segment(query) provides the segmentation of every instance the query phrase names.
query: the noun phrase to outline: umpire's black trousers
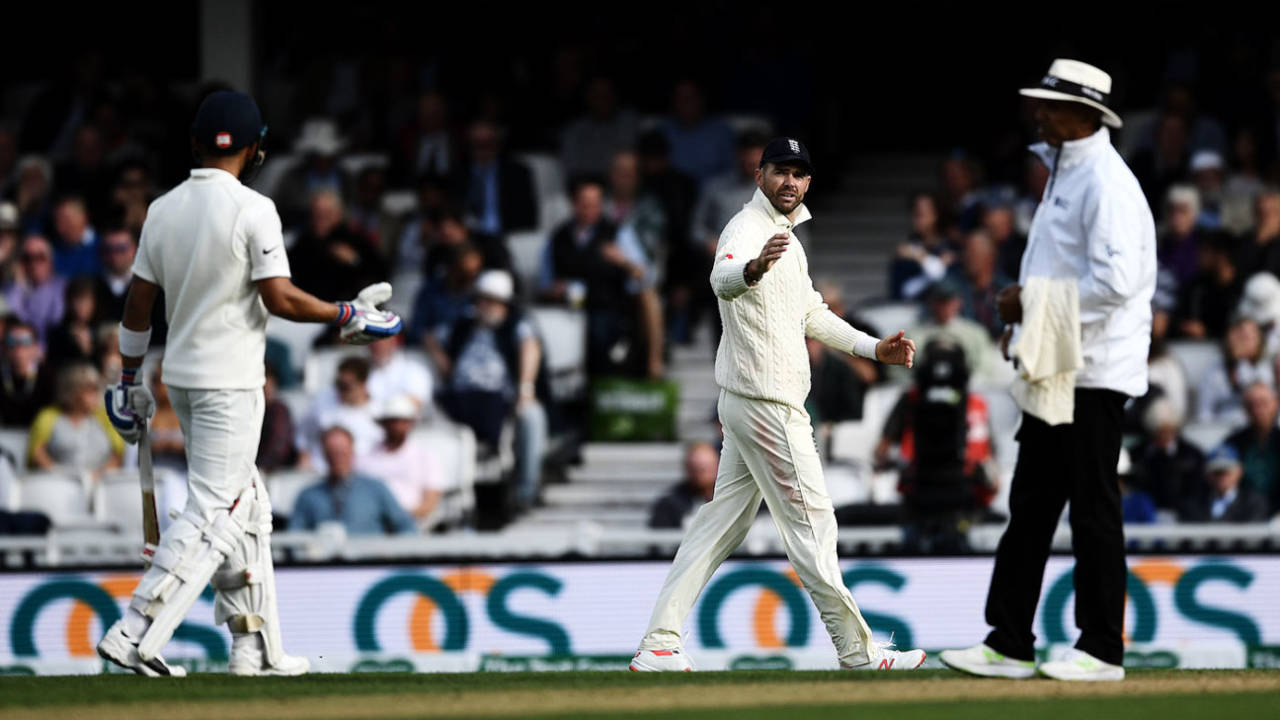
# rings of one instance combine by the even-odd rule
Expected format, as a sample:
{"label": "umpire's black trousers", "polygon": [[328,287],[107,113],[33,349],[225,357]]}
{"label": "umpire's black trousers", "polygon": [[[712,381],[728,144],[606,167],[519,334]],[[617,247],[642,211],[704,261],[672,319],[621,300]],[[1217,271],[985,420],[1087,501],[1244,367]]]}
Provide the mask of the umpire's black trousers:
{"label": "umpire's black trousers", "polygon": [[1020,444],[1010,495],[1011,521],[1000,541],[986,606],[986,620],[993,628],[985,644],[1010,658],[1034,660],[1034,636],[1032,626],[1052,539],[1065,503],[1069,500],[1074,556],[1075,617],[1082,635],[1075,647],[1107,663],[1123,664],[1122,632],[1127,575],[1117,465],[1121,443],[1123,408],[1127,396],[1110,390],[1077,388],[1075,392],[1074,423],[1052,426],[1025,412],[1017,438]]}

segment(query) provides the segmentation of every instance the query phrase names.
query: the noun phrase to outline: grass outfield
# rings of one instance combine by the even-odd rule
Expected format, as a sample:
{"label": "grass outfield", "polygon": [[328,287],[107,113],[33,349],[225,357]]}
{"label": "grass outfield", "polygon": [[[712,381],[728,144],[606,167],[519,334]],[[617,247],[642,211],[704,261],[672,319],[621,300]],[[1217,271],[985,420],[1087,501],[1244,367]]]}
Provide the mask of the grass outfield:
{"label": "grass outfield", "polygon": [[1071,684],[1044,680],[1010,681],[967,678],[946,670],[890,673],[747,671],[686,674],[574,673],[384,674],[311,675],[299,678],[233,678],[221,675],[196,675],[183,679],[161,680],[122,675],[0,678],[0,716],[8,720],[79,718],[102,720],[151,718],[282,719],[465,717],[648,718],[831,718],[859,711],[890,710],[895,720],[1014,717],[1140,720],[1144,718],[1273,717],[1280,704],[1280,671],[1135,671],[1122,683]]}

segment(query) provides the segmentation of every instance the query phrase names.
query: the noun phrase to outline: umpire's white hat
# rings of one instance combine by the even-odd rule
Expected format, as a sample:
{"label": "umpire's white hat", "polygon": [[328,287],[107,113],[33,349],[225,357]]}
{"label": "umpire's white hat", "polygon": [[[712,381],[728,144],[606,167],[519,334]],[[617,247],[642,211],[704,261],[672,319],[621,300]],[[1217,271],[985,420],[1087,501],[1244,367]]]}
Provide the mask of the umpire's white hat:
{"label": "umpire's white hat", "polygon": [[1048,72],[1041,80],[1039,87],[1021,89],[1020,94],[1026,97],[1081,103],[1100,110],[1103,123],[1114,128],[1122,127],[1122,120],[1108,105],[1112,87],[1112,80],[1109,74],[1094,66],[1083,62],[1069,59],[1055,59]]}

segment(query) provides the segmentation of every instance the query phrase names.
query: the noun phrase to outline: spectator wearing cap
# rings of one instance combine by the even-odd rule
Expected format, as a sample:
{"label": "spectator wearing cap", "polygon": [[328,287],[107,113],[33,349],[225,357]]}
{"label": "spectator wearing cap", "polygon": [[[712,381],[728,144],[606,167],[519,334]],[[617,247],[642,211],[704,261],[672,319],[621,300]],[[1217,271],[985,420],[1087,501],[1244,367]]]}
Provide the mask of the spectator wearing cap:
{"label": "spectator wearing cap", "polygon": [[429,369],[419,358],[410,356],[403,351],[404,337],[399,334],[392,337],[369,344],[370,372],[367,385],[370,396],[380,407],[396,398],[407,398],[412,401],[420,415],[427,408],[433,395],[432,380]]}
{"label": "spectator wearing cap", "polygon": [[319,297],[353,297],[365,286],[388,279],[389,273],[385,260],[368,238],[353,231],[347,221],[342,198],[331,189],[320,189],[312,196],[310,202],[310,219],[306,229],[288,252],[294,285]]}
{"label": "spectator wearing cap", "polygon": [[1223,194],[1224,162],[1221,154],[1214,150],[1201,149],[1195,152],[1190,159],[1190,170],[1192,183],[1199,193],[1201,208],[1196,220],[1197,225],[1210,229],[1218,229],[1222,223],[1221,215]]}
{"label": "spectator wearing cap", "polygon": [[441,406],[452,419],[471,428],[479,441],[489,450],[496,450],[503,437],[503,427],[510,419],[515,423],[516,497],[519,506],[529,507],[537,500],[541,478],[542,456],[546,445],[547,418],[539,397],[545,397],[545,375],[542,371],[542,347],[530,323],[513,303],[514,295],[513,280],[507,271],[491,270],[481,274],[476,283],[474,305],[448,328],[442,328],[437,337],[442,352],[440,367],[442,379]]}
{"label": "spectator wearing cap", "polygon": [[1243,469],[1243,485],[1262,497],[1268,505],[1270,513],[1280,512],[1280,430],[1276,424],[1279,405],[1273,384],[1259,381],[1251,384],[1244,390],[1244,403],[1248,418],[1247,424],[1227,437],[1224,443],[1236,451]]}
{"label": "spectator wearing cap", "polygon": [[[934,284],[929,292],[924,322],[908,330],[908,336],[915,340],[918,346],[923,347],[934,337],[946,336],[962,348],[971,378],[990,379],[996,371],[994,359],[995,347],[986,328],[974,321],[962,316],[963,301],[961,297],[961,287],[954,278],[946,277]],[[906,367],[890,367],[890,374],[904,380],[911,378],[912,374]]]}
{"label": "spectator wearing cap", "polygon": [[1232,321],[1222,342],[1223,360],[1199,380],[1197,396],[1197,419],[1201,422],[1219,422],[1240,423],[1246,418],[1241,396],[1245,389],[1256,383],[1271,384],[1275,381],[1273,364],[1266,352],[1265,341],[1258,323],[1248,317],[1237,315]]}
{"label": "spectator wearing cap", "polygon": [[67,279],[55,272],[52,244],[43,236],[32,234],[22,241],[21,262],[22,274],[2,290],[11,312],[35,329],[42,345],[49,330],[61,320],[64,310],[64,297]]}
{"label": "spectator wearing cap", "polygon": [[53,401],[52,371],[43,364],[43,355],[34,327],[20,320],[12,320],[5,325],[3,355],[0,365],[0,425],[8,427],[28,427],[38,411]]}
{"label": "spectator wearing cap", "polygon": [[1280,275],[1280,205],[1280,188],[1268,186],[1257,195],[1254,204],[1254,226],[1240,239],[1238,256],[1236,261],[1240,274],[1245,278],[1263,270]]}
{"label": "spectator wearing cap", "polygon": [[1190,281],[1179,288],[1178,306],[1174,316],[1177,336],[1196,339],[1221,338],[1226,334],[1229,320],[1241,296],[1244,278],[1237,268],[1235,260],[1235,244],[1231,237],[1219,232],[1205,236],[1199,255],[1198,271]]}
{"label": "spectator wearing cap", "polygon": [[338,161],[339,156],[346,146],[346,140],[341,135],[335,122],[326,118],[311,118],[304,123],[293,151],[304,159],[282,177],[273,197],[279,208],[285,228],[292,228],[306,223],[312,199],[318,193],[324,191],[335,194],[340,204],[352,198],[351,179],[346,175]]}
{"label": "spectator wearing cap", "polygon": [[702,88],[693,80],[683,80],[675,84],[672,93],[671,114],[661,122],[660,127],[670,143],[673,166],[696,180],[701,186],[712,178],[730,170],[733,160],[734,137],[731,128],[719,118],[708,117],[706,113],[706,100]]}
{"label": "spectator wearing cap", "polygon": [[986,230],[981,228],[967,234],[959,262],[953,264],[949,273],[957,288],[961,301],[961,316],[985,328],[993,340],[1000,337],[1004,328],[996,309],[996,300],[999,290],[1014,282],[999,269],[996,245]]}
{"label": "spectator wearing cap", "polygon": [[20,268],[19,259],[20,255],[19,228],[19,220],[17,208],[14,204],[7,202],[0,202],[0,288],[4,288],[15,281]]}
{"label": "spectator wearing cap", "polygon": [[345,357],[338,365],[333,385],[317,395],[299,425],[296,443],[299,453],[299,466],[323,469],[325,457],[321,447],[321,436],[324,429],[340,424],[353,440],[357,454],[368,452],[383,438],[383,432],[373,418],[377,408],[370,396],[367,386],[370,369],[368,358],[353,355]]}
{"label": "spectator wearing cap", "polygon": [[[1021,260],[1026,248],[1026,238],[1018,229],[1014,205],[1002,203],[990,203],[983,209],[981,226],[995,246],[997,255],[996,263],[997,271],[1001,276],[1008,278],[1016,278],[1020,271]],[[1036,164],[1043,167],[1037,159]]]}
{"label": "spectator wearing cap", "polygon": [[1141,442],[1131,453],[1133,464],[1131,481],[1134,487],[1148,494],[1157,509],[1175,517],[1195,495],[1204,475],[1204,454],[1182,436],[1183,418],[1169,398],[1159,397],[1148,404],[1142,420],[1144,430]]}
{"label": "spectator wearing cap", "polygon": [[932,284],[945,276],[956,257],[955,247],[947,237],[939,199],[931,193],[916,193],[910,201],[911,231],[907,241],[899,246],[889,270],[889,283],[891,296],[897,300],[923,298]]}
{"label": "spectator wearing cap", "polygon": [[1169,269],[1179,285],[1192,281],[1199,268],[1202,230],[1197,226],[1200,213],[1200,195],[1195,187],[1188,185],[1173,185],[1167,191],[1164,230],[1158,241],[1158,261],[1161,267]]}
{"label": "spectator wearing cap", "polygon": [[601,176],[610,170],[610,162],[619,153],[634,146],[638,129],[638,121],[633,111],[619,107],[616,89],[612,80],[602,75],[589,80],[585,90],[586,114],[573,121],[564,129],[560,139],[560,157],[564,171],[568,177]]}
{"label": "spectator wearing cap", "polygon": [[324,430],[321,439],[326,469],[320,482],[305,489],[299,494],[289,520],[289,530],[311,531],[332,523],[341,524],[349,535],[372,535],[416,533],[417,527],[409,513],[401,507],[386,485],[379,480],[357,472],[354,465],[356,454],[352,433],[340,425],[333,425]]}
{"label": "spectator wearing cap", "polygon": [[423,527],[435,510],[448,484],[440,468],[436,456],[422,440],[411,435],[419,415],[419,404],[407,395],[389,397],[381,405],[376,417],[385,434],[383,440],[370,451],[356,458],[357,472],[383,481],[399,504]]}
{"label": "spectator wearing cap", "polygon": [[1269,273],[1257,273],[1245,283],[1243,293],[1236,310],[1238,315],[1252,319],[1259,327],[1263,335],[1264,354],[1268,357],[1273,358],[1280,354],[1280,279]]}
{"label": "spectator wearing cap", "polygon": [[474,233],[499,239],[508,233],[535,229],[538,225],[539,212],[531,172],[524,164],[508,156],[503,150],[501,132],[491,121],[481,120],[472,124],[468,132],[467,154],[464,161],[456,166],[453,181],[456,194],[464,198],[467,227]]}
{"label": "spectator wearing cap", "polygon": [[1237,450],[1228,443],[1213,450],[1205,465],[1205,473],[1197,487],[1194,495],[1186,501],[1179,518],[1185,522],[1197,522],[1240,523],[1263,522],[1271,515],[1266,498],[1249,486],[1242,483],[1244,470]]}

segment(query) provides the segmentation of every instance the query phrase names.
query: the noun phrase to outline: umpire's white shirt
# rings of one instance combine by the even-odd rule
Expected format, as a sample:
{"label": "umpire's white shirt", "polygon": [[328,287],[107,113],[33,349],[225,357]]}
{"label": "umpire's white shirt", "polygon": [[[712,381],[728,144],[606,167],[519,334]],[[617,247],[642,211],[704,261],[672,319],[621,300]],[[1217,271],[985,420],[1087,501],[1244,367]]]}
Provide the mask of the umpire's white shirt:
{"label": "umpire's white shirt", "polygon": [[162,379],[167,385],[193,389],[258,389],[264,385],[265,328],[268,314],[254,283],[264,278],[290,276],[279,216],[272,200],[243,185],[236,177],[220,169],[192,169],[190,178],[153,202],[149,208],[133,268],[134,274],[164,289],[168,330]]}
{"label": "umpire's white shirt", "polygon": [[1060,149],[1041,143],[1031,148],[1051,170],[1049,183],[1034,216],[1020,270],[1021,284],[1034,276],[1078,279],[1084,367],[1077,373],[1076,387],[1110,389],[1135,397],[1145,394],[1148,387],[1147,363],[1151,325],[1151,302],[1155,289],[1157,265],[1155,231],[1152,215],[1137,179],[1110,142],[1109,131],[1104,127],[1089,137],[1064,143]]}

